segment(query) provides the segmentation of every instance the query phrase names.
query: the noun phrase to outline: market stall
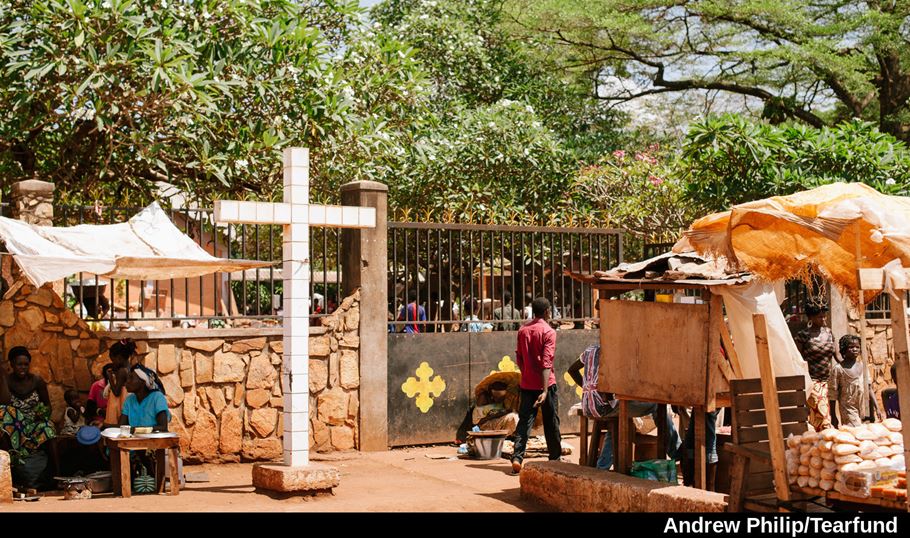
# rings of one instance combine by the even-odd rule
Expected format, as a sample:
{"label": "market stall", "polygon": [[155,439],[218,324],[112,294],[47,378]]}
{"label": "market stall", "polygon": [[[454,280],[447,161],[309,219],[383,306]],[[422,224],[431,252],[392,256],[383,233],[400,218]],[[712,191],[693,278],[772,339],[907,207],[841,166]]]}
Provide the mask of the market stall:
{"label": "market stall", "polygon": [[[770,198],[736,206],[729,211],[707,216],[695,222],[673,250],[683,252],[691,250],[725,259],[733,266],[750,272],[757,278],[773,281],[803,277],[811,273],[819,274],[847,295],[858,307],[862,318],[862,306],[884,290],[892,295],[891,316],[898,392],[910,393],[910,362],[908,358],[907,295],[910,279],[904,267],[910,267],[910,199],[883,195],[866,185],[836,183],[788,196]],[[796,482],[790,487],[801,492],[818,494],[833,502],[849,502],[859,505],[907,509],[905,474],[900,488],[910,437],[910,429],[894,422],[854,429],[826,430],[788,439],[789,462],[774,461],[775,471],[788,467],[788,482]],[[910,397],[900,400],[900,416],[910,416]],[[763,385],[770,383],[779,372],[773,370],[761,375]],[[779,500],[789,496],[778,480],[776,484]],[[772,410],[767,406],[768,424],[772,423]]]}

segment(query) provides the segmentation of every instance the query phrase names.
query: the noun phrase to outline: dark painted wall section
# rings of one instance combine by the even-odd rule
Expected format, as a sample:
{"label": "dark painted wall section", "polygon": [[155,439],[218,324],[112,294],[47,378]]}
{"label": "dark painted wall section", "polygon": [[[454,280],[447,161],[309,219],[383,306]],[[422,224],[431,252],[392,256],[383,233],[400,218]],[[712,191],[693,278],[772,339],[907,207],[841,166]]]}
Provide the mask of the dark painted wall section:
{"label": "dark painted wall section", "polygon": [[[388,402],[389,424],[389,444],[393,446],[453,442],[456,431],[473,401],[474,386],[493,371],[500,370],[499,364],[507,355],[514,363],[517,331],[480,333],[390,334],[388,343],[389,355],[389,395]],[[599,333],[595,330],[558,331],[555,363],[560,409],[562,433],[578,433],[578,417],[568,417],[569,408],[580,400],[575,387],[568,382],[565,375],[568,368],[586,347],[598,341]],[[424,361],[434,371],[427,381],[431,381],[439,375],[445,383],[445,390],[437,397],[433,397],[433,405],[424,413],[416,405],[416,395],[410,399],[401,387],[410,378],[420,381],[416,372]]]}

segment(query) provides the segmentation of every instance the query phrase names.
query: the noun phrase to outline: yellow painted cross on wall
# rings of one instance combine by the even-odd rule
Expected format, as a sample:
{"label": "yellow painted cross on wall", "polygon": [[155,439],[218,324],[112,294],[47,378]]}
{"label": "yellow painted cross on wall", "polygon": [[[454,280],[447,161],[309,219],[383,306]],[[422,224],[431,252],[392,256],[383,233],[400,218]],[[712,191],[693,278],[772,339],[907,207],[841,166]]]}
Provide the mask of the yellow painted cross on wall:
{"label": "yellow painted cross on wall", "polygon": [[409,377],[401,386],[403,392],[410,398],[417,396],[415,403],[422,413],[426,413],[433,405],[433,399],[439,397],[446,388],[446,384],[441,376],[432,377],[434,372],[427,362],[422,362],[416,371],[417,378]]}

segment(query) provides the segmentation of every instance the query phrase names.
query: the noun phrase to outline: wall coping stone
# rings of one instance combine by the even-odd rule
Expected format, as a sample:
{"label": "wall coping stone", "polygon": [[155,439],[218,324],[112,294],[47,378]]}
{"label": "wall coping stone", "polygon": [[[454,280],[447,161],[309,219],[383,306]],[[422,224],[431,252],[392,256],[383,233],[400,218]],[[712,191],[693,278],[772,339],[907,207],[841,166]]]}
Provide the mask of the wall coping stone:
{"label": "wall coping stone", "polygon": [[49,182],[38,180],[24,180],[26,181],[17,182],[12,185],[12,194],[27,193],[53,193],[55,189],[55,184]]}
{"label": "wall coping stone", "polygon": [[[153,331],[102,331],[97,333],[100,338],[111,340],[129,339],[136,340],[198,339],[210,339],[241,338],[283,336],[283,327],[271,328],[217,329],[169,329]],[[328,330],[324,327],[310,327],[309,336],[318,336],[327,334]]]}

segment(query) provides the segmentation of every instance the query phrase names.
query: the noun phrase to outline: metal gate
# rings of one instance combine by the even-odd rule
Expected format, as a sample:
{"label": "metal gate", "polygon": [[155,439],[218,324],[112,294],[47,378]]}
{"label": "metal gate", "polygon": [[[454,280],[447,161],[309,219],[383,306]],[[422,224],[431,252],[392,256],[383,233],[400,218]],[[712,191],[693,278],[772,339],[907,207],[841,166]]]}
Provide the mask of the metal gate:
{"label": "metal gate", "polygon": [[[513,369],[517,335],[517,331],[475,333],[465,332],[426,334],[389,334],[389,355],[389,445],[397,446],[451,442],[455,439],[456,431],[473,402],[473,391],[476,384],[492,372]],[[578,432],[578,418],[568,416],[569,407],[580,401],[580,390],[565,373],[586,347],[599,340],[598,330],[566,330],[557,332],[556,354],[554,367],[557,380],[561,430],[565,433]]]}

